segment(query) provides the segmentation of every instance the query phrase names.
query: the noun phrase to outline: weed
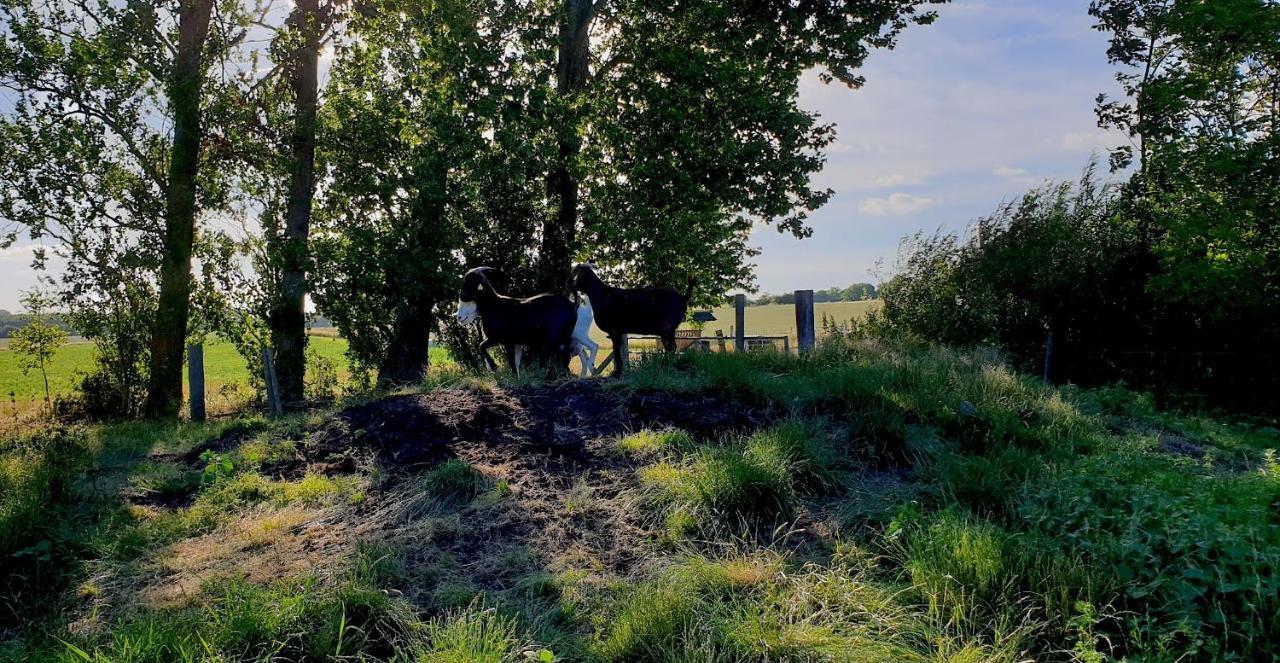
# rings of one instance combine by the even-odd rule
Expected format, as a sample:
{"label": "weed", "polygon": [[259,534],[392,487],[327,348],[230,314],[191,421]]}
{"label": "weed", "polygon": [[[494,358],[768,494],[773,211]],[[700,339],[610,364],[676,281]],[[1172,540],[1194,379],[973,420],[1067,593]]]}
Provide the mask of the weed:
{"label": "weed", "polygon": [[677,429],[654,430],[646,429],[622,437],[617,442],[618,449],[629,457],[645,459],[652,458],[671,451],[688,451],[695,447],[691,438],[684,432]]}
{"label": "weed", "polygon": [[422,483],[427,492],[436,498],[447,503],[463,502],[470,499],[487,488],[488,480],[484,474],[465,461],[455,458],[450,458],[428,472],[422,479]]}

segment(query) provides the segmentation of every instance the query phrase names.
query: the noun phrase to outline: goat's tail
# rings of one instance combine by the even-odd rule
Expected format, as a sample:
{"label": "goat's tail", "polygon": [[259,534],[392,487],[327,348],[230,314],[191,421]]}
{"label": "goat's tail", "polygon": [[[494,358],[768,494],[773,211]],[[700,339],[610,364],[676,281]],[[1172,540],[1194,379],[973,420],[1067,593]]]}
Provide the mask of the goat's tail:
{"label": "goat's tail", "polygon": [[688,276],[686,289],[683,295],[686,305],[690,301],[696,282],[694,275],[691,272]]}

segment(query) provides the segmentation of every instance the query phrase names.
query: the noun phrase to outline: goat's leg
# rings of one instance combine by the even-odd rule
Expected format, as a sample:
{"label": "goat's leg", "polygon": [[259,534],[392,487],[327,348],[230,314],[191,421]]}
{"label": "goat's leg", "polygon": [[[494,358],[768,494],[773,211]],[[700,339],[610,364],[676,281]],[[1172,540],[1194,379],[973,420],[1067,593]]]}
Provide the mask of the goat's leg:
{"label": "goat's leg", "polygon": [[599,345],[592,341],[588,340],[578,347],[581,366],[581,377],[585,378],[596,373],[595,363]]}
{"label": "goat's leg", "polygon": [[519,365],[521,357],[523,353],[522,346],[515,344],[508,344],[504,346],[506,360],[514,375],[519,376]]}
{"label": "goat's leg", "polygon": [[499,343],[487,338],[481,342],[480,347],[481,354],[487,368],[492,372],[496,372],[497,368],[496,363],[488,352],[488,350]]}

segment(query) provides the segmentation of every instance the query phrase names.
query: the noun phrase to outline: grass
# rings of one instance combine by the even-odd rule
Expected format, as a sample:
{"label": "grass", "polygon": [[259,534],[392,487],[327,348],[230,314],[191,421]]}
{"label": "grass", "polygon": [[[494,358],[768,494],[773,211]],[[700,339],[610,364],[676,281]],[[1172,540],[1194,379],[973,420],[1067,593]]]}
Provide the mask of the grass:
{"label": "grass", "polygon": [[[612,393],[661,390],[744,402],[765,426],[709,439],[670,427],[635,431],[579,457],[524,450],[516,461],[493,462],[488,446],[422,469],[388,468],[362,456],[344,471],[291,466],[326,413],[274,421],[250,418],[195,425],[138,423],[34,431],[7,437],[0,448],[0,553],[5,560],[0,660],[127,661],[215,660],[590,661],[781,661],[1268,660],[1280,655],[1280,468],[1276,422],[1157,410],[1146,396],[1121,389],[1056,389],[1009,370],[996,354],[837,340],[815,355],[792,358],[769,353],[681,356],[644,361]],[[439,383],[498,393],[504,384],[454,371]],[[193,467],[179,458],[214,438],[225,441]]]}
{"label": "grass", "polygon": [[[237,401],[237,391],[241,400],[249,391],[249,374],[244,360],[230,342],[216,338],[206,342],[204,358],[206,385],[206,397],[216,404],[220,400]],[[0,415],[10,416],[15,413],[41,406],[44,395],[42,378],[37,371],[23,375],[13,351],[4,345],[0,350],[0,385],[4,385],[3,403],[0,407]],[[59,348],[49,363],[50,391],[53,397],[69,395],[74,391],[79,375],[92,371],[97,353],[94,344],[84,341],[69,342]],[[324,358],[337,363],[339,380],[345,380],[349,374],[345,340],[337,337],[323,336],[311,336],[307,347]],[[184,368],[184,394],[187,394],[186,372]]]}
{"label": "grass", "polygon": [[[252,392],[248,368],[243,358],[231,343],[218,337],[205,342],[204,355],[206,399],[212,412],[239,410]],[[23,375],[14,352],[4,343],[0,348],[0,385],[4,385],[0,398],[0,420],[14,418],[24,413],[43,407],[44,390],[42,377],[37,371]],[[80,376],[93,370],[97,354],[95,345],[79,339],[61,346],[49,362],[50,393],[54,397],[72,395]],[[339,386],[349,380],[350,374],[346,340],[333,333],[330,327],[309,332],[308,352],[335,365]],[[443,347],[432,347],[431,362],[437,365],[448,365],[448,353]],[[184,396],[188,394],[187,375],[185,368],[183,372]]]}
{"label": "grass", "polygon": [[[747,306],[744,311],[746,333],[750,335],[773,336],[789,336],[795,343],[796,335],[795,308],[793,305],[771,304],[758,306]],[[828,302],[815,304],[815,319],[820,322],[824,315],[846,324],[850,319],[861,318],[871,311],[879,308],[881,304],[879,300],[852,302]],[[703,336],[714,336],[716,331],[720,331],[727,337],[732,338],[733,334],[731,330],[735,323],[735,312],[733,306],[721,306],[712,310],[717,320],[706,325],[703,329]]]}

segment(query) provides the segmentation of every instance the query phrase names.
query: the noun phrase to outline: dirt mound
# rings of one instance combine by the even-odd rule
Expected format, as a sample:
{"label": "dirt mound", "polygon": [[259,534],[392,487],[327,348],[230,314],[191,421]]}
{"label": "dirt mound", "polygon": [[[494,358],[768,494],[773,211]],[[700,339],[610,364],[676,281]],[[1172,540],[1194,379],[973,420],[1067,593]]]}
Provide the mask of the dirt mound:
{"label": "dirt mound", "polygon": [[309,436],[306,454],[312,462],[332,462],[335,457],[349,454],[353,446],[375,450],[382,462],[397,466],[436,462],[455,453],[459,445],[483,444],[492,447],[516,447],[573,455],[582,453],[586,442],[646,427],[675,426],[696,436],[715,437],[726,432],[756,429],[769,418],[766,413],[708,395],[679,395],[662,392],[631,392],[614,388],[611,383],[596,380],[506,389],[441,389],[429,393],[392,396],[344,410]]}

